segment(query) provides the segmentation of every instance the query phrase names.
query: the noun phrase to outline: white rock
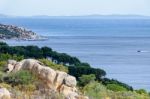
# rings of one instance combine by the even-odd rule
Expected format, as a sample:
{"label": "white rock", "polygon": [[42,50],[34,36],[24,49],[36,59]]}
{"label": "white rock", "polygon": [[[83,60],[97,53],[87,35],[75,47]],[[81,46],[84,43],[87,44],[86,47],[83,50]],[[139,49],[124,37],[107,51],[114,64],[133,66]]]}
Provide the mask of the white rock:
{"label": "white rock", "polygon": [[0,88],[0,99],[11,99],[9,91],[5,88]]}
{"label": "white rock", "polygon": [[[78,95],[76,87],[77,82],[75,77],[72,76],[67,74],[67,73],[60,71],[56,71],[51,68],[46,66],[45,67],[43,63],[42,63],[37,60],[33,59],[25,59],[19,62],[17,62],[12,60],[10,61],[9,59],[7,67],[9,72],[16,72],[22,69],[23,70],[28,70],[34,74],[43,82],[44,86],[46,86],[46,87],[55,91],[57,91],[62,93],[66,96],[64,97],[68,97],[68,99],[79,99],[80,95]],[[83,98],[81,99],[85,99],[87,98]],[[39,86],[40,88],[40,85]]]}
{"label": "white rock", "polygon": [[70,75],[69,74],[66,78],[65,76],[65,84],[70,87],[75,87],[77,83],[76,80],[76,78]]}

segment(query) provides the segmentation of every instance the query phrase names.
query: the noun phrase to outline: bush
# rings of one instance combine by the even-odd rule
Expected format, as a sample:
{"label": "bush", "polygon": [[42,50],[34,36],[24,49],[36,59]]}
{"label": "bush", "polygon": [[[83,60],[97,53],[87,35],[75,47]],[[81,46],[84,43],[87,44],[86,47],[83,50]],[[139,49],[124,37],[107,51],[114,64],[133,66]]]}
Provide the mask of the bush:
{"label": "bush", "polygon": [[133,91],[116,91],[118,92],[110,90],[105,87],[107,86],[105,86],[100,83],[96,82],[94,82],[87,84],[83,89],[83,93],[89,97],[89,99],[150,99],[150,96],[147,94],[139,94]]}
{"label": "bush", "polygon": [[4,42],[0,42],[0,46],[9,46]]}
{"label": "bush", "polygon": [[36,90],[36,85],[35,85],[31,83],[32,84],[24,85],[18,85],[14,87],[17,91],[18,90],[28,92],[32,92]]}
{"label": "bush", "polygon": [[55,70],[60,70],[61,71],[68,72],[68,68],[66,66],[55,64],[50,61],[46,59],[39,59],[40,62],[45,63],[43,64]]}
{"label": "bush", "polygon": [[83,88],[83,93],[89,97],[89,99],[106,99],[107,95],[107,90],[105,86],[97,82],[93,82],[88,84]]}
{"label": "bush", "polygon": [[21,55],[19,56],[15,54],[11,55],[7,53],[6,54],[2,53],[1,55],[0,53],[0,61],[7,61],[9,59],[13,59],[19,61],[25,58],[24,57],[24,56]]}
{"label": "bush", "polygon": [[143,89],[138,89],[140,90],[134,90],[139,94],[147,94],[147,91]]}
{"label": "bush", "polygon": [[80,76],[81,77],[83,75],[87,75],[94,74],[96,78],[96,80],[99,80],[97,81],[102,80],[100,79],[106,75],[106,72],[104,70],[96,68],[87,67],[83,66],[78,66],[80,67],[76,66],[69,66],[68,69],[68,73],[71,75],[75,76],[77,79],[78,81]]}
{"label": "bush", "polygon": [[79,86],[83,86],[82,87],[91,82],[95,81],[96,78],[94,74],[89,74],[91,75],[83,75],[80,77],[79,78],[79,84],[78,82]]}
{"label": "bush", "polygon": [[0,71],[2,72],[4,70],[6,63],[6,61],[0,61]]}
{"label": "bush", "polygon": [[133,88],[130,86],[117,80],[107,78],[103,78],[102,80],[101,78],[102,85],[103,83],[106,87],[108,84],[116,84],[125,88],[129,91],[133,91]]}
{"label": "bush", "polygon": [[71,65],[81,65],[79,66],[84,65],[88,66],[90,65],[86,63],[82,63],[82,65],[80,61],[78,58],[74,57],[71,56],[65,53],[59,53],[55,51],[54,52],[51,48],[47,47],[43,47],[41,48],[37,46],[8,46],[6,43],[0,42],[0,53],[3,54],[7,54],[7,53],[11,55],[15,55],[14,54],[18,56],[24,56],[26,58],[35,58],[37,59],[51,57],[53,61],[54,60],[57,60],[58,63],[63,63],[64,65],[69,63]]}
{"label": "bush", "polygon": [[105,87],[107,87],[107,89],[117,92],[118,91],[127,91],[127,89],[122,86],[115,84],[109,84]]}
{"label": "bush", "polygon": [[0,88],[5,88],[10,89],[12,87],[8,84],[4,83],[0,83]]}
{"label": "bush", "polygon": [[26,70],[22,70],[16,73],[10,73],[8,76],[4,77],[3,81],[4,79],[4,83],[5,82],[12,85],[12,86],[21,85],[27,85],[32,83],[33,85],[33,82],[37,81],[37,78],[28,71]]}

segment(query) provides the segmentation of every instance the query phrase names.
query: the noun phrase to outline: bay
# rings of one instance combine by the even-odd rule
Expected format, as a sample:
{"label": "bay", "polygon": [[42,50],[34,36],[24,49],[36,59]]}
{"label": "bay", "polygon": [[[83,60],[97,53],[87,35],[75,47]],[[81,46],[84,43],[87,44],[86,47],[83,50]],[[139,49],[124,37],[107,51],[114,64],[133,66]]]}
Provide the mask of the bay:
{"label": "bay", "polygon": [[119,80],[132,86],[136,89],[142,88],[146,89],[150,92],[150,20],[146,19],[89,19],[73,19],[55,18],[43,19],[21,18],[1,18],[0,23],[7,24],[11,24],[27,28],[41,35],[49,36],[49,40],[45,41],[23,41],[5,40],[8,44],[13,46],[20,45],[36,45],[40,47],[45,46],[50,47],[59,52],[64,52],[77,57],[84,62],[90,63],[93,67],[100,68],[104,69],[107,73],[107,77]]}

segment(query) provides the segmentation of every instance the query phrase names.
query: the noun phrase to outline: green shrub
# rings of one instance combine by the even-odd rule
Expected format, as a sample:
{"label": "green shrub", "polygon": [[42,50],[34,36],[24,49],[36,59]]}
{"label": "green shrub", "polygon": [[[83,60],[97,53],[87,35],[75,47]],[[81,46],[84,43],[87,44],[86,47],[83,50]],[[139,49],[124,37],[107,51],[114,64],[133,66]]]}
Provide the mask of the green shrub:
{"label": "green shrub", "polygon": [[79,66],[69,66],[68,69],[68,73],[71,75],[75,76],[77,79],[78,81],[80,76],[81,77],[83,75],[87,75],[94,74],[96,78],[96,80],[100,81],[102,77],[104,77],[106,74],[107,73],[103,70],[98,68],[94,68],[82,66],[81,67]]}
{"label": "green shrub", "polygon": [[10,89],[12,87],[8,84],[4,83],[0,83],[0,88],[5,88]]}
{"label": "green shrub", "polygon": [[130,86],[124,83],[114,79],[104,78],[101,79],[102,85],[103,83],[106,87],[108,84],[115,84],[121,86],[125,88],[129,91],[133,91],[133,88]]}
{"label": "green shrub", "polygon": [[113,91],[106,88],[106,86],[105,86],[100,83],[96,82],[94,82],[87,84],[83,89],[83,91],[82,92],[90,98],[88,99],[150,99],[150,96],[147,94],[138,94],[137,92],[133,91],[125,91],[127,90],[123,91]]}
{"label": "green shrub", "polygon": [[21,85],[27,85],[32,83],[36,81],[38,79],[28,71],[26,70],[22,70],[16,73],[10,73],[8,76],[4,77],[4,82],[6,82],[12,85],[12,86]]}
{"label": "green shrub", "polygon": [[18,85],[14,87],[17,91],[18,90],[28,92],[32,92],[36,90],[36,85],[31,83],[32,84],[24,85]]}
{"label": "green shrub", "polygon": [[39,59],[40,62],[45,63],[43,64],[55,70],[60,70],[61,71],[68,72],[68,68],[66,66],[55,64],[47,59]]}
{"label": "green shrub", "polygon": [[7,61],[9,59],[13,59],[19,61],[25,58],[24,57],[24,56],[21,55],[19,56],[15,54],[11,55],[7,53],[6,54],[2,53],[1,55],[0,53],[0,61]]}
{"label": "green shrub", "polygon": [[12,58],[13,57],[9,54],[0,54],[0,61],[5,61]]}
{"label": "green shrub", "polygon": [[109,84],[105,87],[107,87],[107,89],[117,92],[118,91],[127,91],[127,89],[122,86],[121,86],[117,84]]}
{"label": "green shrub", "polygon": [[94,74],[89,74],[91,75],[83,75],[80,77],[79,78],[79,84],[78,82],[79,86],[84,86],[89,83],[93,81],[95,81],[96,78]]}
{"label": "green shrub", "polygon": [[139,94],[147,94],[147,91],[143,89],[138,89],[140,90],[134,90]]}
{"label": "green shrub", "polygon": [[8,46],[7,43],[3,42],[0,42],[0,46]]}
{"label": "green shrub", "polygon": [[0,61],[0,70],[2,73],[4,69],[6,64],[6,61]]}
{"label": "green shrub", "polygon": [[0,83],[4,82],[3,81],[3,74],[4,76],[3,72],[0,71]]}
{"label": "green shrub", "polygon": [[92,82],[88,84],[83,88],[83,93],[89,97],[89,99],[106,99],[103,97],[107,97],[107,90],[105,86],[97,82]]}

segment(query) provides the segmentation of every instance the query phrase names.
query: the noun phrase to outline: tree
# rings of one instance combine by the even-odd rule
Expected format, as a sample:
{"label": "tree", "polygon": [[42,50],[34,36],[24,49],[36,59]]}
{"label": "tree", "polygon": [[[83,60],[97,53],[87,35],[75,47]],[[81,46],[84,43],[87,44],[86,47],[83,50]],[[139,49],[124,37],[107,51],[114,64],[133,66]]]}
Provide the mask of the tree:
{"label": "tree", "polygon": [[3,42],[0,42],[0,46],[8,46],[7,43]]}
{"label": "tree", "polygon": [[26,53],[28,57],[38,58],[42,58],[43,56],[41,55],[43,55],[42,51],[39,47],[35,46],[27,46],[26,49],[27,53]]}
{"label": "tree", "polygon": [[44,58],[47,58],[48,56],[51,57],[52,49],[48,47],[42,47],[41,49],[43,53]]}
{"label": "tree", "polygon": [[106,72],[104,70],[100,69],[93,68],[91,67],[77,66],[69,66],[68,68],[69,74],[75,76],[78,80],[80,76],[81,77],[83,75],[85,75],[94,74],[96,78],[96,80],[99,80],[97,81],[101,80],[102,77],[106,75]]}

